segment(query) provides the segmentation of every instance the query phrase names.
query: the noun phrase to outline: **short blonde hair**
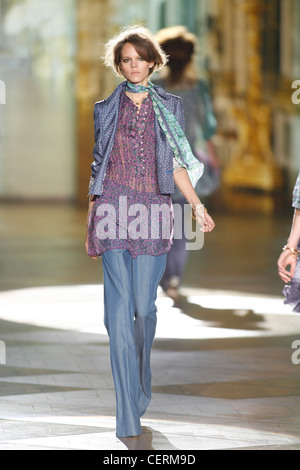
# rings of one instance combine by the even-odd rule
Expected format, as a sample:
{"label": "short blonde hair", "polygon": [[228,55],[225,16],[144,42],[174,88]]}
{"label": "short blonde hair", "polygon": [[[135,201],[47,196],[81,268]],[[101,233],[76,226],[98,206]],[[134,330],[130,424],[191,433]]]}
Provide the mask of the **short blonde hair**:
{"label": "short blonde hair", "polygon": [[124,29],[118,34],[106,43],[104,61],[105,65],[111,67],[117,75],[123,77],[121,66],[121,53],[123,48],[126,43],[129,43],[133,45],[139,55],[148,62],[154,62],[154,66],[149,71],[149,75],[153,74],[154,72],[162,69],[166,64],[168,60],[167,56],[160,46],[152,33],[146,28],[142,26],[132,26]]}

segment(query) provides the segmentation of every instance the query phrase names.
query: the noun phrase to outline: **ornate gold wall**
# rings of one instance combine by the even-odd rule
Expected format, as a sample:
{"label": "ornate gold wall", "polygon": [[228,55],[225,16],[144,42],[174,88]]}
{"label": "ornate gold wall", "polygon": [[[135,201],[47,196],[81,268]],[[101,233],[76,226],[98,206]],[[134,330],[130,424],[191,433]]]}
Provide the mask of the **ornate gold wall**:
{"label": "ornate gold wall", "polygon": [[[291,97],[292,93],[291,86],[299,67],[299,52],[297,19],[299,24],[300,12],[300,2],[293,0],[217,0],[213,11],[210,49],[208,58],[213,58],[209,68],[214,100],[219,120],[219,132],[216,140],[216,144],[223,168],[223,188],[241,188],[247,190],[258,190],[266,194],[276,192],[289,195],[300,166],[299,149],[299,108],[292,104]],[[269,212],[273,210],[275,203],[271,198],[266,205]]]}
{"label": "ornate gold wall", "polygon": [[[199,40],[199,63],[206,66],[211,83],[219,124],[216,146],[224,171],[224,179],[228,185],[257,186],[265,191],[273,187],[280,187],[280,177],[274,167],[279,167],[285,174],[290,185],[299,167],[300,135],[299,107],[291,103],[291,83],[300,77],[300,38],[299,34],[300,0],[177,0],[76,0],[0,0],[0,79],[6,82],[7,103],[2,105],[0,119],[0,198],[63,199],[74,199],[85,204],[94,142],[92,113],[95,101],[108,96],[116,84],[111,71],[104,67],[101,60],[103,45],[120,26],[141,21],[149,25],[154,32],[167,24],[190,22],[187,26],[194,27]],[[245,9],[246,5],[257,10],[262,21]],[[193,22],[185,12],[194,6]],[[258,11],[261,5],[267,6],[266,11]]]}
{"label": "ornate gold wall", "polygon": [[266,191],[271,191],[281,189],[283,185],[283,178],[274,156],[271,145],[272,122],[271,107],[264,98],[263,83],[263,60],[261,54],[262,38],[261,30],[262,14],[267,7],[259,0],[245,0],[239,3],[238,7],[245,17],[245,29],[246,89],[241,104],[233,108],[234,117],[236,118],[238,139],[236,148],[228,165],[224,170],[223,180],[225,185],[231,187],[258,189]]}

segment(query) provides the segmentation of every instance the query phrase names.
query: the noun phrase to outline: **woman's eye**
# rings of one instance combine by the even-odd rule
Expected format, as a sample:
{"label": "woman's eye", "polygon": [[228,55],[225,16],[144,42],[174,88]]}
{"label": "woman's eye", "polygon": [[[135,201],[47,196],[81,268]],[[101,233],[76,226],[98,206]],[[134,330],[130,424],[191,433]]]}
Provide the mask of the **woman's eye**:
{"label": "woman's eye", "polygon": [[[128,63],[132,60],[128,58],[124,59],[123,60],[124,63]],[[136,60],[140,61],[144,61],[144,59],[143,58],[139,58]]]}

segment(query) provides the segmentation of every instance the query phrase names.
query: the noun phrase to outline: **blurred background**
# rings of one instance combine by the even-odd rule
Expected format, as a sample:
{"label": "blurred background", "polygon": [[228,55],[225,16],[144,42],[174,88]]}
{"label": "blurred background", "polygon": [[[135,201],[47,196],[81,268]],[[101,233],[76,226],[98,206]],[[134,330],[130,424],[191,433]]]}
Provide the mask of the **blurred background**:
{"label": "blurred background", "polygon": [[108,97],[119,81],[102,63],[103,44],[123,26],[142,23],[156,34],[161,28],[183,25],[198,38],[195,57],[198,76],[207,83],[218,124],[212,142],[220,167],[220,185],[203,201],[216,222],[216,230],[206,235],[203,249],[189,252],[177,307],[160,290],[158,294],[158,326],[153,354],[154,399],[148,415],[153,432],[154,448],[233,448],[299,445],[299,370],[291,360],[293,343],[299,345],[300,319],[283,301],[283,285],[277,274],[277,260],[289,234],[292,218],[291,195],[300,166],[300,67],[300,0],[0,0],[0,346],[6,345],[6,366],[0,369],[1,424],[0,448],[57,448],[118,449],[114,434],[114,399],[109,362],[108,340],[103,324],[102,263],[89,259],[84,250],[88,186],[94,141],[93,120],[94,102]]}
{"label": "blurred background", "polygon": [[[271,284],[278,294],[281,288],[274,268],[281,246],[288,235],[291,219],[291,193],[300,165],[300,106],[292,102],[292,83],[300,77],[300,2],[295,0],[101,0],[0,0],[0,79],[6,84],[6,104],[0,104],[0,226],[3,240],[2,253],[2,289],[20,285],[57,282],[57,263],[63,253],[65,264],[73,248],[81,252],[84,235],[84,212],[87,205],[87,192],[94,141],[92,113],[95,102],[108,96],[117,84],[117,78],[102,64],[103,44],[124,25],[143,23],[155,33],[162,28],[175,25],[185,25],[197,38],[196,60],[199,76],[207,80],[218,122],[217,132],[213,140],[221,168],[221,185],[207,203],[219,222],[219,232],[223,245],[228,232],[233,236],[231,258],[244,249],[247,235],[254,246],[258,239],[263,245],[256,259],[261,259],[261,253],[271,258],[267,268],[272,269]],[[75,270],[71,260],[67,274],[60,282],[77,282],[78,266],[85,262],[88,283],[93,278],[95,270],[82,252],[77,260]],[[28,255],[30,249],[36,253],[31,265],[32,279],[27,265],[18,285],[16,279],[24,264],[19,261]],[[38,270],[37,252],[43,257],[50,253],[47,268],[56,278],[45,279],[45,269]],[[59,241],[53,246],[54,237]],[[46,266],[43,258],[40,266]],[[78,240],[74,242],[75,232]]]}
{"label": "blurred background", "polygon": [[[218,134],[215,139],[216,149],[224,171],[224,180],[230,188],[238,186],[266,191],[291,188],[299,168],[300,136],[299,108],[291,102],[293,80],[300,79],[300,2],[296,0],[130,0],[0,0],[0,77],[6,84],[6,105],[1,107],[0,166],[0,196],[2,200],[20,199],[35,200],[71,200],[85,203],[93,142],[91,115],[94,102],[107,96],[117,84],[111,72],[102,65],[103,44],[122,26],[141,22],[155,32],[166,26],[185,25],[198,38],[197,59],[200,73],[209,83],[218,120]],[[236,167],[237,159],[231,160],[236,153],[240,135],[246,133],[253,123],[244,111],[250,108],[255,116],[261,113],[260,131],[265,131],[265,140],[256,150],[251,166],[247,169],[246,160],[247,147],[238,150],[240,173]]]}

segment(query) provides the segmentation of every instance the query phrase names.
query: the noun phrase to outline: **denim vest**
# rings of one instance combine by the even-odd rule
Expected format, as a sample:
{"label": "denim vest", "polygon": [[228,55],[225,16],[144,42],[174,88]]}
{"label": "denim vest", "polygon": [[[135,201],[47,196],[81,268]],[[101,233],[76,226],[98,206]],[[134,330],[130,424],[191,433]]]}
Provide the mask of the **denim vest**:
{"label": "denim vest", "polygon": [[[126,86],[126,82],[122,82],[108,98],[102,101],[95,103],[94,112],[94,120],[95,142],[93,153],[94,160],[91,166],[92,172],[89,187],[89,195],[101,195],[103,188],[103,184],[106,174],[107,166],[113,145],[118,123],[120,97]],[[174,192],[173,159],[173,151],[156,117],[155,122],[156,148],[158,177],[159,190],[161,194],[170,194]],[[155,86],[156,91],[163,101],[165,106],[174,114],[184,130],[184,113],[182,99],[176,96],[166,93],[162,88]]]}

